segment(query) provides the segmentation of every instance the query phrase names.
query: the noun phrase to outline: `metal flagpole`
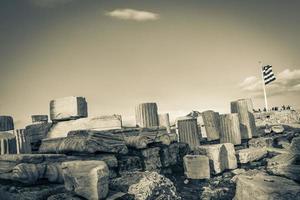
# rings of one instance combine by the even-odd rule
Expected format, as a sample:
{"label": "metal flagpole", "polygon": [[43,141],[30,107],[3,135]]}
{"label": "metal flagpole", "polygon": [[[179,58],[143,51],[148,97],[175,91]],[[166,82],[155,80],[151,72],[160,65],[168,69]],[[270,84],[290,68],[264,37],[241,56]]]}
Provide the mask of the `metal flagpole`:
{"label": "metal flagpole", "polygon": [[262,82],[264,94],[265,106],[267,112],[268,110],[268,105],[266,91],[264,78],[263,71],[263,65],[261,64],[262,62],[261,61],[259,62],[261,65],[261,70],[262,78]]}

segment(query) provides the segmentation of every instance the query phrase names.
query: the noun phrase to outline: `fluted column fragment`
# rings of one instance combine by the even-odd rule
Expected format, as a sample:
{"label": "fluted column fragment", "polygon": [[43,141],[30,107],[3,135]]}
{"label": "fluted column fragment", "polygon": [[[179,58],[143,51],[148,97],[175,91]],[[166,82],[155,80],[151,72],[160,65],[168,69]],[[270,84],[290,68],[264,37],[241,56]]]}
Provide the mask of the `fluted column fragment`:
{"label": "fluted column fragment", "polygon": [[157,104],[155,103],[142,103],[137,106],[136,107],[135,116],[136,114],[136,123],[139,127],[144,128],[157,127],[159,126],[159,122],[157,108]]}
{"label": "fluted column fragment", "polygon": [[241,144],[241,135],[240,131],[239,118],[237,113],[232,113],[234,114],[226,114],[220,115],[220,126],[221,130],[220,135],[220,142],[223,143],[231,143],[235,145]]}

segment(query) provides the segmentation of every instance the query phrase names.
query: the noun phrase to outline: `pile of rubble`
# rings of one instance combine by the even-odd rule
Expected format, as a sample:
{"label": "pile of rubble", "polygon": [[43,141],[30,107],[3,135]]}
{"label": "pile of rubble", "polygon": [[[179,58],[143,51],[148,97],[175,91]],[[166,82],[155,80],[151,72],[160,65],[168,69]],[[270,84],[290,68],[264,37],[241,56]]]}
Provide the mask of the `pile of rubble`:
{"label": "pile of rubble", "polygon": [[136,108],[136,127],[123,127],[121,115],[93,117],[88,117],[87,103],[84,97],[67,97],[50,101],[50,123],[47,115],[32,115],[32,123],[24,129],[14,130],[13,119],[8,116],[0,116],[0,194],[6,199],[46,199],[50,200],[67,199],[136,199],[140,200],[163,199],[249,199],[299,199],[300,193],[300,165],[299,160],[300,150],[299,146],[300,140],[299,130],[293,126],[284,126],[282,133],[268,133],[257,131],[252,103],[250,99],[241,99],[231,103],[231,113],[222,115],[213,111],[196,112],[176,120],[175,126],[171,126],[168,114],[158,114],[158,109],[156,103],[141,103]]}

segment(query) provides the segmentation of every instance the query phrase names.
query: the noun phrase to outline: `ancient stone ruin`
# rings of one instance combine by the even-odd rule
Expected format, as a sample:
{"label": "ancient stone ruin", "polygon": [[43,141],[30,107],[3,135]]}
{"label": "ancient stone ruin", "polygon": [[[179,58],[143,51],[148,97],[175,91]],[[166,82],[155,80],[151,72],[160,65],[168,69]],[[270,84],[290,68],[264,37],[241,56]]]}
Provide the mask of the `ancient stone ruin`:
{"label": "ancient stone ruin", "polygon": [[71,199],[75,200],[86,199],[90,200],[103,199],[111,200],[124,199],[150,200],[205,199],[209,200],[218,199],[252,200],[277,199],[300,199],[300,114],[292,110],[282,112],[278,111],[254,113],[251,99],[241,99],[230,103],[231,113],[222,114],[211,110],[200,112],[194,111],[186,116],[178,117],[174,123],[170,122],[169,113],[160,113],[157,103],[142,103],[136,106],[136,126],[123,126],[121,115],[98,116],[88,117],[88,103],[84,97],[66,97],[50,101],[50,123],[47,115],[33,115],[31,124],[22,129],[15,129],[12,116],[0,116],[0,199],[10,200],[25,199],[45,199],[50,200]]}

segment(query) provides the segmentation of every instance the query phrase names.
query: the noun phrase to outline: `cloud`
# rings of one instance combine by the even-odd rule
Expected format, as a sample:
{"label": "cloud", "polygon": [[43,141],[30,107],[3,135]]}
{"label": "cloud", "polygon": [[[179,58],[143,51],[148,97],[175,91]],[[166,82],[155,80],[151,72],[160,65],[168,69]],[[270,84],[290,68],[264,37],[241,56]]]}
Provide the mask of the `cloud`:
{"label": "cloud", "polygon": [[31,3],[35,6],[43,8],[52,8],[57,6],[60,5],[66,4],[75,1],[73,0],[31,0]]}
{"label": "cloud", "polygon": [[[281,72],[276,75],[276,80],[268,85],[267,84],[268,96],[274,96],[290,92],[300,92],[300,70],[295,70],[285,69],[285,70]],[[261,79],[254,76],[250,76],[243,80],[239,85],[242,90],[246,92],[251,93],[255,96],[262,96],[262,83]]]}
{"label": "cloud", "polygon": [[106,15],[111,17],[123,20],[127,20],[142,21],[151,21],[159,19],[159,15],[158,14],[146,11],[137,10],[131,9],[116,9],[112,11],[106,13]]}

